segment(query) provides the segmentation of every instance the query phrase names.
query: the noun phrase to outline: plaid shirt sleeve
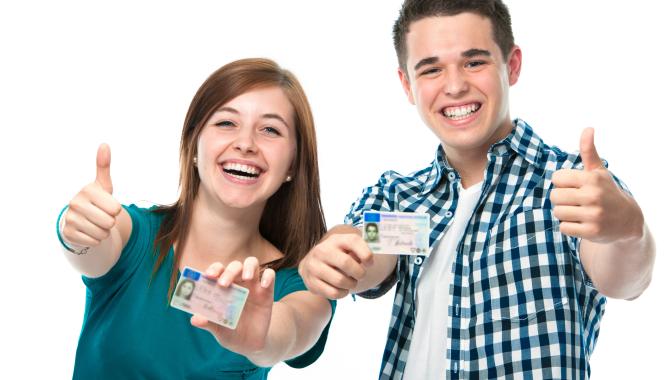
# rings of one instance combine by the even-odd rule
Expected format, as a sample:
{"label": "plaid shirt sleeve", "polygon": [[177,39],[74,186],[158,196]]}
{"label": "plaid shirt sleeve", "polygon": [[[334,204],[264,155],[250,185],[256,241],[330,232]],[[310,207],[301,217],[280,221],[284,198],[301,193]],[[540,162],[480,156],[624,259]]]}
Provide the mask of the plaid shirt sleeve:
{"label": "plaid shirt sleeve", "polygon": [[392,211],[394,202],[391,198],[391,188],[395,177],[399,176],[396,172],[390,171],[383,173],[376,185],[365,188],[359,198],[352,204],[350,209],[343,222],[357,227],[362,226],[362,216],[365,211]]}
{"label": "plaid shirt sleeve", "polygon": [[[394,202],[392,196],[393,192],[392,190],[395,180],[401,176],[395,171],[388,171],[383,173],[377,183],[364,189],[359,199],[354,202],[344,220],[344,223],[352,225],[356,227],[362,226],[362,216],[365,211],[394,211]],[[384,295],[396,284],[398,277],[397,269],[393,272],[377,286],[357,294],[361,297],[371,299],[378,298]]]}

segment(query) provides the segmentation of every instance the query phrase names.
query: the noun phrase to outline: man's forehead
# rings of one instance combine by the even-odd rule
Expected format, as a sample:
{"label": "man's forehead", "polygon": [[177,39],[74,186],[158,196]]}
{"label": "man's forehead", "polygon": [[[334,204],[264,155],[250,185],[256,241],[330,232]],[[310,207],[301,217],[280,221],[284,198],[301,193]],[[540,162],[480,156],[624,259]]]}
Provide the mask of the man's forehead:
{"label": "man's forehead", "polygon": [[411,24],[406,38],[407,50],[408,68],[415,66],[419,61],[433,57],[439,60],[446,59],[461,59],[468,51],[479,50],[494,53],[498,49],[493,37],[492,24],[488,18],[469,12],[451,16],[437,16],[427,17],[416,21]]}

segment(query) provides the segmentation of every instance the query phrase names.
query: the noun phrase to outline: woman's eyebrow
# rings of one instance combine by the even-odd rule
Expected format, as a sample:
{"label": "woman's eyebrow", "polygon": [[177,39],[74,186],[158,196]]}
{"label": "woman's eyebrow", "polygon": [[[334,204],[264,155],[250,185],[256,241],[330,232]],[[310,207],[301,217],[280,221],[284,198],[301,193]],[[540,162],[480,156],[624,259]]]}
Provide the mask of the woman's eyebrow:
{"label": "woman's eyebrow", "polygon": [[288,128],[289,128],[288,124],[280,115],[273,113],[267,113],[262,115],[263,118],[271,119],[275,119],[280,121],[281,122]]}
{"label": "woman's eyebrow", "polygon": [[[261,116],[261,117],[267,119],[275,119],[281,122],[288,128],[289,128],[287,121],[282,117],[278,114],[274,113],[266,113]],[[228,112],[233,113],[239,115],[240,113],[239,111],[231,107],[227,106],[223,106],[216,110],[217,114],[219,112]]]}

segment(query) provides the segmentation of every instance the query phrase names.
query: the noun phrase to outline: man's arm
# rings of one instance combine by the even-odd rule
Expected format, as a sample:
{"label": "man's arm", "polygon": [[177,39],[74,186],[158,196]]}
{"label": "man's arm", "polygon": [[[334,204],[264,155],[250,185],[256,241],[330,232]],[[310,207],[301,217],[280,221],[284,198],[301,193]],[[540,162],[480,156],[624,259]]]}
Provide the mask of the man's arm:
{"label": "man's arm", "polygon": [[613,243],[598,243],[583,239],[580,245],[580,258],[595,287],[602,293],[609,297],[632,300],[638,297],[647,288],[651,281],[655,252],[655,244],[651,233],[645,223],[642,229],[641,236]]}
{"label": "man's arm", "polygon": [[299,266],[299,272],[308,288],[314,293],[333,299],[342,298],[351,293],[358,293],[377,286],[395,270],[397,259],[397,255],[373,255],[361,235],[361,231],[349,225],[338,225],[330,230],[318,244],[310,250]]}
{"label": "man's arm", "polygon": [[558,170],[552,178],[555,188],[551,194],[554,215],[560,220],[560,231],[567,235],[581,238],[580,251],[580,259],[585,270],[598,290],[607,296],[615,298],[633,299],[639,296],[650,284],[655,256],[655,244],[650,231],[644,222],[644,218],[641,210],[633,198],[619,187],[607,169],[603,166],[594,144],[593,129],[586,129],[582,135],[580,151],[585,170]]}

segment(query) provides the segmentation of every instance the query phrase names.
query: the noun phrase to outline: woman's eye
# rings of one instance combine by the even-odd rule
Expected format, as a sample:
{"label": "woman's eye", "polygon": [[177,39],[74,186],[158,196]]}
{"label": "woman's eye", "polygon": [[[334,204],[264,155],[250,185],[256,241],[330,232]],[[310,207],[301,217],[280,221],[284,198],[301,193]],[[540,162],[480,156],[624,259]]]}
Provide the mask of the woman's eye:
{"label": "woman's eye", "polygon": [[279,136],[281,136],[281,134],[278,129],[277,129],[273,127],[267,126],[263,128],[263,132],[269,134]]}
{"label": "woman's eye", "polygon": [[232,121],[226,120],[221,121],[214,124],[217,126],[222,127],[230,127],[235,125]]}

